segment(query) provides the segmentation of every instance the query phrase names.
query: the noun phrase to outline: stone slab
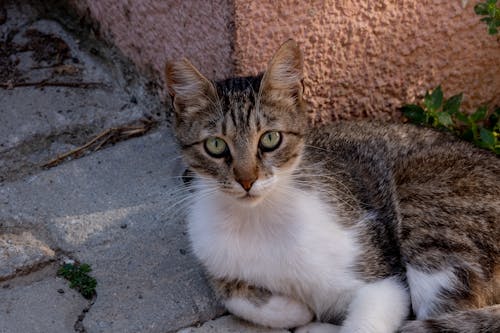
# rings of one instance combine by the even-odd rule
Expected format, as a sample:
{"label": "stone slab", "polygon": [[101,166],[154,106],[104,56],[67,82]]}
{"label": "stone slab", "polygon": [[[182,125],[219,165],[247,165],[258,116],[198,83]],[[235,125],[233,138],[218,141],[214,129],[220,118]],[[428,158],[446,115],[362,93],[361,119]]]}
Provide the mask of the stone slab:
{"label": "stone slab", "polygon": [[8,233],[0,234],[0,280],[2,280],[12,276],[18,272],[28,270],[32,267],[38,265],[51,261],[55,258],[55,252],[48,245],[36,238],[36,237],[32,232],[26,231],[19,234],[14,234]]}
{"label": "stone slab", "polygon": [[168,332],[211,319],[222,312],[205,280],[201,267],[190,253],[182,215],[183,207],[178,205],[180,184],[178,177],[184,171],[169,128],[162,128],[154,133],[124,142],[25,179],[0,185],[0,222],[7,231],[12,228],[23,229],[39,228],[41,235],[47,235],[44,240],[53,247],[71,255],[74,259],[90,264],[98,283],[96,301],[85,317],[83,324],[88,333],[101,332]]}
{"label": "stone slab", "polygon": [[53,277],[49,277],[29,284],[11,287],[4,283],[0,289],[0,333],[12,333],[16,332],[29,333],[41,333],[56,332],[65,333],[74,332],[74,326],[83,310],[88,306],[88,301],[83,298],[76,292],[68,287],[68,282],[60,278]]}

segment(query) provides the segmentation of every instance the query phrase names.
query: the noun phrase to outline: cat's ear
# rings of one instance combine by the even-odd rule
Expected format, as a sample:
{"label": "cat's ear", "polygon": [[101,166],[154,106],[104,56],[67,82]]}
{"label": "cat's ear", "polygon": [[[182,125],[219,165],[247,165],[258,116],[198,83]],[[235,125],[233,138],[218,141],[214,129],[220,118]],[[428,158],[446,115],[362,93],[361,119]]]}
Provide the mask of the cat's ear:
{"label": "cat's ear", "polygon": [[297,43],[293,40],[289,40],[282,44],[271,60],[266,71],[263,76],[260,88],[260,95],[266,100],[273,102],[283,102],[300,103],[302,99],[303,87],[303,55]]}
{"label": "cat's ear", "polygon": [[216,99],[216,90],[213,84],[198,71],[187,59],[176,62],[170,62],[166,64],[165,70],[167,86],[168,91],[173,101],[174,110],[177,116],[182,117],[192,115],[205,108]]}

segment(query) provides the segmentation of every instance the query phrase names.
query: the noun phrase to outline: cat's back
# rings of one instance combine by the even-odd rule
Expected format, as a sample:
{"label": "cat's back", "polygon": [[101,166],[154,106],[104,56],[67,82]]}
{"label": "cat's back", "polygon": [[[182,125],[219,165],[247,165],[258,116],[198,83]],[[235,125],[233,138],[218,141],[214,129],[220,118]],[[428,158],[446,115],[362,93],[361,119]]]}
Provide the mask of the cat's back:
{"label": "cat's back", "polygon": [[472,146],[471,144],[457,138],[449,133],[410,124],[396,123],[387,123],[375,121],[341,121],[320,126],[309,131],[307,139],[308,143],[329,150],[333,148],[339,149],[356,147],[361,153],[365,148],[373,151],[374,146],[386,149],[392,159],[397,158],[397,162],[404,157],[408,158],[417,153],[436,154],[447,152],[455,153],[464,157],[471,156],[485,156],[489,159],[495,159],[495,156],[491,153]]}
{"label": "cat's back", "polygon": [[[333,174],[340,175],[343,184],[347,184],[362,206],[383,207],[389,216],[396,217],[399,222],[393,231],[397,234],[393,241],[399,243],[401,260],[407,268],[429,271],[452,270],[467,277],[467,293],[489,296],[482,300],[470,296],[471,301],[483,306],[500,300],[500,159],[491,152],[477,148],[446,133],[411,125],[358,122],[341,122],[336,124],[325,126],[311,132],[308,138],[308,151],[310,160],[323,161],[321,166]],[[478,290],[491,290],[487,293],[479,293]],[[380,223],[390,223],[387,219]]]}
{"label": "cat's back", "polygon": [[447,133],[406,124],[388,124],[373,122],[340,122],[335,124],[322,126],[310,132],[307,141],[307,155],[310,160],[323,161],[322,166],[335,172],[343,168],[354,184],[360,181],[365,185],[381,179],[387,183],[387,191],[393,190],[398,203],[404,213],[432,215],[453,207],[454,220],[458,222],[462,216],[480,216],[486,218],[497,235],[500,231],[500,159],[490,152],[476,147]]}
{"label": "cat's back", "polygon": [[386,166],[391,173],[397,185],[406,185],[414,183],[428,183],[433,181],[446,182],[449,186],[454,181],[462,180],[460,184],[465,182],[476,190],[475,194],[480,194],[486,192],[500,193],[500,159],[491,152],[475,147],[471,144],[457,138],[449,133],[407,124],[358,121],[354,122],[345,121],[319,127],[309,132],[307,139],[307,147],[309,156],[313,159],[320,159],[328,155],[339,163],[348,162],[352,168],[358,167],[352,162],[369,160],[380,166]]}

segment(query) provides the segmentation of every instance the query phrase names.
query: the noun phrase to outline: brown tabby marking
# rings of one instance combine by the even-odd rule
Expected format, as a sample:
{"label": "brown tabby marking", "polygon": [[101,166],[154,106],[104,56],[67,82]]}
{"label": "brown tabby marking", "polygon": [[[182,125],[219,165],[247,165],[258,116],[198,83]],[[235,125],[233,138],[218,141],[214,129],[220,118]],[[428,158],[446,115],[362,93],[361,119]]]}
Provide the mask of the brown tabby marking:
{"label": "brown tabby marking", "polygon": [[230,281],[222,279],[211,279],[212,286],[217,294],[224,299],[227,299],[233,297],[245,297],[255,305],[258,306],[262,306],[268,302],[272,294],[267,290],[263,288],[253,286],[249,284],[242,281],[236,281],[234,280]]}

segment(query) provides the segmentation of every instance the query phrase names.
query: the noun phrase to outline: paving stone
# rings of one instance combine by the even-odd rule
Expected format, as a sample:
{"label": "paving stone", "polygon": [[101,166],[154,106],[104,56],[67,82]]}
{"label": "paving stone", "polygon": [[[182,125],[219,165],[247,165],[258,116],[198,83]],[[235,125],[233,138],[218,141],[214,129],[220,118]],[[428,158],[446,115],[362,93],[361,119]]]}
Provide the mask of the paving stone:
{"label": "paving stone", "polygon": [[41,333],[56,332],[65,333],[74,332],[74,325],[84,308],[88,306],[88,301],[83,298],[75,291],[69,288],[67,281],[60,278],[48,277],[48,278],[26,285],[7,287],[5,283],[0,290],[0,333]]}
{"label": "paving stone", "polygon": [[198,327],[191,327],[180,330],[176,333],[288,333],[288,330],[280,329],[271,329],[262,327],[258,327],[254,325],[241,320],[233,316],[229,315],[228,316],[224,316],[217,319],[209,321]]}
{"label": "paving stone", "polygon": [[29,270],[32,267],[49,261],[55,258],[55,252],[46,244],[42,241],[38,240],[31,232],[27,231],[20,234],[9,234],[11,233],[0,234],[0,281],[14,275],[16,272]]}
{"label": "paving stone", "polygon": [[98,281],[96,302],[85,316],[83,323],[88,333],[101,332],[167,332],[211,319],[222,312],[205,280],[201,266],[190,253],[181,207],[176,206],[176,193],[181,185],[177,177],[184,171],[168,127],[160,130],[145,136],[120,143],[115,146],[67,163],[23,180],[0,185],[0,220],[6,228],[29,228],[36,221],[37,227],[46,233],[53,246],[59,248],[76,259],[90,264],[93,269],[92,274]]}

